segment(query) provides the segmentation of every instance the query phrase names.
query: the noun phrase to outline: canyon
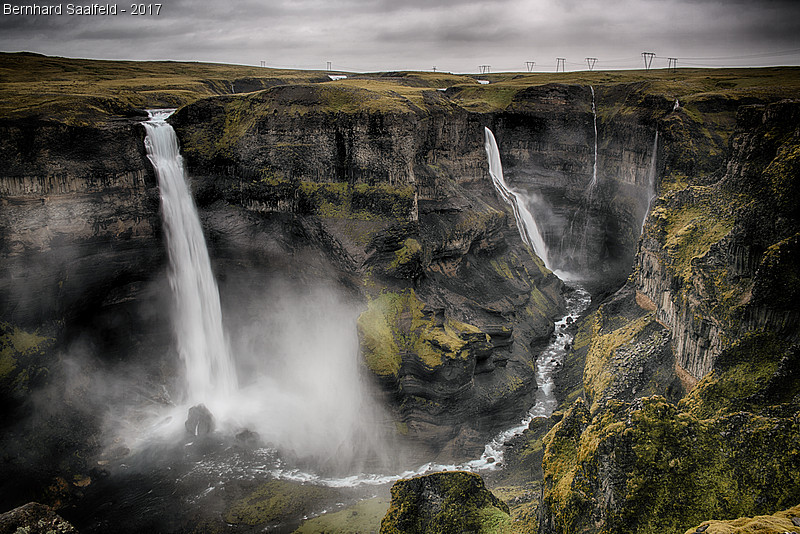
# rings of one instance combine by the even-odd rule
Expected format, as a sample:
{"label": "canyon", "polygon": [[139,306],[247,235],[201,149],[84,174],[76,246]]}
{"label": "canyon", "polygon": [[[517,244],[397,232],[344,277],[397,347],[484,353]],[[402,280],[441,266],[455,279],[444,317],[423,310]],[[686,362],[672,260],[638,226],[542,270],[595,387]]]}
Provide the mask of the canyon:
{"label": "canyon", "polygon": [[[517,422],[534,402],[540,354],[552,337],[575,278],[593,294],[592,306],[570,329],[575,338],[555,376],[559,408],[507,443],[503,467],[485,473],[486,485],[509,506],[490,498],[494,520],[543,532],[656,532],[685,530],[706,520],[775,513],[798,504],[798,458],[797,291],[799,70],[783,69],[546,75],[495,74],[483,85],[470,76],[404,72],[361,74],[335,81],[323,73],[254,69],[213,74],[176,63],[181,83],[146,82],[148,64],[135,76],[109,61],[110,84],[79,91],[61,78],[90,64],[29,55],[3,54],[3,68],[50,74],[40,92],[57,95],[51,102],[23,93],[24,79],[3,84],[8,103],[0,123],[0,319],[2,323],[3,470],[2,499],[5,509],[38,499],[58,508],[82,529],[101,531],[80,502],[96,503],[96,490],[119,475],[119,464],[134,461],[136,440],[107,431],[123,419],[111,406],[176,404],[182,371],[170,324],[172,312],[158,185],[144,145],[146,108],[178,107],[168,120],[177,134],[219,289],[225,327],[233,353],[255,355],[238,363],[241,378],[254,380],[265,359],[291,353],[315,330],[333,348],[338,330],[351,328],[359,357],[355,372],[379,410],[370,426],[346,431],[315,419],[307,442],[326,432],[361,446],[321,463],[335,472],[391,443],[397,470],[431,461],[446,465],[477,457],[491,436]],[[484,143],[485,127],[494,133],[508,184],[526,199],[548,245],[550,271],[520,236],[513,212],[492,186]],[[317,306],[335,328],[295,323],[291,304],[305,301],[303,319]],[[295,436],[287,445],[304,465],[326,452]],[[220,524],[219,518],[187,516],[167,521],[173,530]],[[222,498],[229,525],[237,489]],[[290,514],[278,522],[289,532],[301,519]],[[380,446],[362,436],[365,430],[381,437]],[[286,317],[264,313],[273,303]],[[447,482],[434,482],[447,499]]]}

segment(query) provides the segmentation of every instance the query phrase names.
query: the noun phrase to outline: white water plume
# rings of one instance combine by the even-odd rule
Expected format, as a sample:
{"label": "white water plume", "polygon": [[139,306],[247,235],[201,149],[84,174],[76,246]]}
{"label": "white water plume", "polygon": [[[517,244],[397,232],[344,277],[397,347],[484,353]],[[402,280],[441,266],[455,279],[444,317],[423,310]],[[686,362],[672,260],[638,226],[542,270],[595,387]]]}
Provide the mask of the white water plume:
{"label": "white water plume", "polygon": [[153,165],[158,179],[161,199],[161,210],[169,260],[168,278],[175,298],[175,314],[173,321],[178,351],[185,366],[186,378],[186,401],[190,404],[202,402],[214,410],[215,405],[225,401],[238,387],[235,369],[224,334],[219,296],[199,218],[188,186],[175,132],[165,119],[175,110],[161,110],[150,113],[150,120],[144,124],[147,132],[145,143],[149,159]]}
{"label": "white water plume", "polygon": [[526,206],[521,194],[508,187],[504,179],[502,165],[496,140],[491,130],[487,127],[485,131],[485,147],[489,164],[489,172],[496,190],[507,203],[511,205],[521,238],[525,243],[529,245],[542,260],[547,268],[551,268],[546,245],[538,226],[533,216]]}

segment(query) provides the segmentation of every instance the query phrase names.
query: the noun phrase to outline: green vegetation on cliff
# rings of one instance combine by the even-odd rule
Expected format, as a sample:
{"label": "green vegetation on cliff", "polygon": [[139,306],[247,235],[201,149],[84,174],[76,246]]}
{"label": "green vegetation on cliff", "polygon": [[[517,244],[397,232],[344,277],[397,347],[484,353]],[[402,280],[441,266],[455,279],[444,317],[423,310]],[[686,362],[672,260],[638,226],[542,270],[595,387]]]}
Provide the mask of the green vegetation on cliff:
{"label": "green vegetation on cliff", "polygon": [[578,402],[546,437],[544,502],[552,522],[549,532],[567,533],[590,530],[591,517],[603,517],[601,532],[613,533],[656,533],[681,531],[711,516],[735,517],[784,508],[793,504],[800,486],[800,452],[796,447],[800,434],[800,420],[759,416],[747,413],[735,413],[701,420],[657,396],[628,404],[615,404],[589,422],[587,410]]}
{"label": "green vegetation on cliff", "polygon": [[0,388],[4,395],[19,396],[27,393],[30,380],[40,375],[47,373],[45,362],[42,357],[47,349],[51,348],[55,340],[41,335],[37,332],[28,332],[8,323],[0,322]]}
{"label": "green vegetation on cliff", "polygon": [[385,292],[369,302],[368,309],[358,317],[358,329],[366,365],[379,376],[397,376],[404,358],[415,358],[431,370],[442,365],[446,359],[469,359],[469,344],[477,336],[487,338],[476,327],[448,318],[437,318],[437,314],[418,299],[413,289],[407,289],[399,293]]}

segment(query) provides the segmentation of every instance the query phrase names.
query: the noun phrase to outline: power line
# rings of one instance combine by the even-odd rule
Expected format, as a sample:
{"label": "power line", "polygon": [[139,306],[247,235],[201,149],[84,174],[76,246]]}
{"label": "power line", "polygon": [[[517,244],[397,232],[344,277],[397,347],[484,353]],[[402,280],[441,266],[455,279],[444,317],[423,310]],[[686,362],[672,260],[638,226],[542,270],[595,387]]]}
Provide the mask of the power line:
{"label": "power line", "polygon": [[[709,57],[688,57],[676,58],[681,60],[698,61],[721,60],[748,59],[761,58],[778,57],[786,55],[790,55],[796,53],[800,53],[800,48],[774,52],[766,52],[762,53],[731,56]],[[663,58],[656,56],[662,59],[669,59],[667,58]]]}

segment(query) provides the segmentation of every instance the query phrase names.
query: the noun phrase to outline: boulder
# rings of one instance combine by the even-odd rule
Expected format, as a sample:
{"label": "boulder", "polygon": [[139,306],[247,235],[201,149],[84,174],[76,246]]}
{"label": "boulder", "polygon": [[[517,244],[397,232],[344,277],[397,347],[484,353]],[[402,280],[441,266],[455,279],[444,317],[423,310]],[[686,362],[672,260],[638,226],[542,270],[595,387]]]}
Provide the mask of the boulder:
{"label": "boulder", "polygon": [[199,404],[190,408],[188,412],[188,416],[185,425],[187,433],[193,436],[200,436],[208,434],[214,431],[215,427],[215,423],[214,418],[210,411],[203,404]]}

